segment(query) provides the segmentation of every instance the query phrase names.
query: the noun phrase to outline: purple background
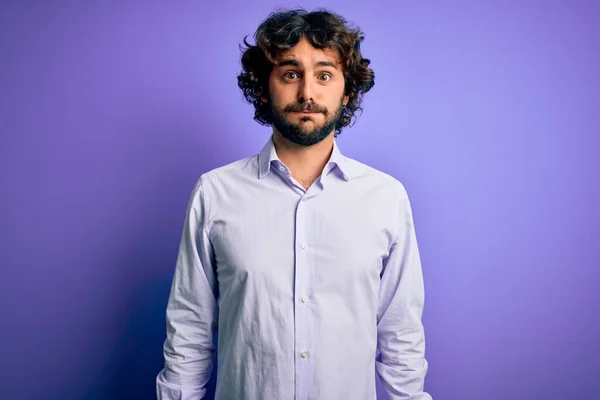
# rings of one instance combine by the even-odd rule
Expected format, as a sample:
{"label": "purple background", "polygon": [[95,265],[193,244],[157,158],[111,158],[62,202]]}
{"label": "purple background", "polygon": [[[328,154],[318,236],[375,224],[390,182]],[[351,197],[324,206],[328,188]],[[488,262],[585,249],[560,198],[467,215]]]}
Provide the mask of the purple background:
{"label": "purple background", "polygon": [[[479,2],[370,2],[359,4],[338,0],[326,3],[362,27],[367,36],[363,49],[376,72],[376,85],[365,99],[363,116],[337,139],[343,152],[403,180],[411,196],[421,249],[427,297],[424,319],[430,368],[426,386],[436,399],[600,399],[599,224],[600,23],[600,1]],[[0,340],[0,392],[3,399],[138,399],[154,397],[154,380],[163,363],[164,313],[188,198],[198,176],[207,170],[258,152],[271,132],[252,121],[253,109],[243,101],[235,80],[239,69],[239,44],[275,6],[288,4],[263,1],[220,1],[206,6],[196,2],[97,5],[85,2],[3,2],[0,6],[0,236]],[[301,5],[311,9],[319,4],[309,0]]]}

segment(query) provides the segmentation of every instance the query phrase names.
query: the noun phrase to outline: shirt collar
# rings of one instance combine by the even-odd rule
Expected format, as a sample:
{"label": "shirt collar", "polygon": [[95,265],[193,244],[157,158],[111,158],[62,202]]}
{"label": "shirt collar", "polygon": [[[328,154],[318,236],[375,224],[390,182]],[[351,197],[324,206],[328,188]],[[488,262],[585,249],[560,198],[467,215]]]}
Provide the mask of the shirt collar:
{"label": "shirt collar", "polygon": [[[336,166],[343,180],[347,181],[356,176],[357,176],[358,172],[349,159],[342,154],[334,138],[333,145],[333,150],[331,155],[323,170],[323,175],[328,175],[335,170]],[[279,166],[284,166],[284,165],[277,155],[272,134],[267,141],[258,155],[259,175],[259,179],[261,179],[268,174],[272,165]]]}

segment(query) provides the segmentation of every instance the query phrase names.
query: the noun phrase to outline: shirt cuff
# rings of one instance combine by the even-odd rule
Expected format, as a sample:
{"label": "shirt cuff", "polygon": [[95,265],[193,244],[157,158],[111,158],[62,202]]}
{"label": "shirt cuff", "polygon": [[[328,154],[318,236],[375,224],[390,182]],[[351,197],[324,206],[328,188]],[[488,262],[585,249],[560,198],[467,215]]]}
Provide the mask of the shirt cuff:
{"label": "shirt cuff", "polygon": [[162,370],[158,375],[156,379],[157,400],[200,400],[206,395],[206,389],[201,387],[182,386],[173,384],[168,382],[165,377],[164,370]]}

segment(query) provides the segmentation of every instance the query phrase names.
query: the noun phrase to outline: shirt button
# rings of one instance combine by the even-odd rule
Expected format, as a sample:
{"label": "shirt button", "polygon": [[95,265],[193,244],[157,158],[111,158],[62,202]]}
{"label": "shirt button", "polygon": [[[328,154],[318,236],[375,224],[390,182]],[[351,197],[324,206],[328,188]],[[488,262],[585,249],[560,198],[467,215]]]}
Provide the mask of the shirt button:
{"label": "shirt button", "polygon": [[279,170],[283,172],[285,171],[285,167],[283,166],[279,166]]}
{"label": "shirt button", "polygon": [[308,301],[308,297],[307,296],[303,296],[301,299],[302,303],[306,303]]}
{"label": "shirt button", "polygon": [[308,357],[308,353],[307,351],[303,351],[301,354],[302,358],[306,358]]}
{"label": "shirt button", "polygon": [[304,244],[301,245],[303,246],[301,246],[303,250],[305,250],[309,247],[308,246],[305,242]]}

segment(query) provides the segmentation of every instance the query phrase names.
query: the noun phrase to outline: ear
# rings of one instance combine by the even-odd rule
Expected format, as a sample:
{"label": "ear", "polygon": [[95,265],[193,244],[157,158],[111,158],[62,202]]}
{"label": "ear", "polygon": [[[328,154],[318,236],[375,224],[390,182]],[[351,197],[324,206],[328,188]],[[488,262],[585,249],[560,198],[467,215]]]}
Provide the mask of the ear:
{"label": "ear", "polygon": [[349,97],[351,96],[344,96],[344,98],[343,103],[345,107],[348,103],[349,101]]}

